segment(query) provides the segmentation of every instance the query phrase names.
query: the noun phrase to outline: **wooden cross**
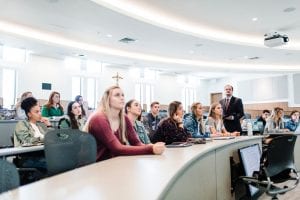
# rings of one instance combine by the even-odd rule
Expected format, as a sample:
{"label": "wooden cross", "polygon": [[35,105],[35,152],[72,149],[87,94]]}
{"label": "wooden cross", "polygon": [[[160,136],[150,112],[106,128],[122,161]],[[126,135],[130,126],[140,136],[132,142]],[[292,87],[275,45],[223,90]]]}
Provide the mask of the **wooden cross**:
{"label": "wooden cross", "polygon": [[119,86],[119,80],[124,78],[120,76],[118,72],[117,73],[116,75],[111,78],[116,79],[116,85]]}

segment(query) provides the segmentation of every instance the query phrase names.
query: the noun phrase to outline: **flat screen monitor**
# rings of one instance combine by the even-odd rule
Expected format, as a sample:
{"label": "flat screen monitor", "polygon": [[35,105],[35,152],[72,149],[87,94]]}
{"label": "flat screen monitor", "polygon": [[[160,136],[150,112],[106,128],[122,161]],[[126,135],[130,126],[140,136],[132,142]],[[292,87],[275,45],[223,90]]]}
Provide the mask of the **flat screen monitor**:
{"label": "flat screen monitor", "polygon": [[[260,167],[260,164],[261,152],[259,144],[255,144],[242,148],[241,148],[238,150],[240,158],[240,161],[242,165],[244,172],[245,176],[252,176],[254,171],[259,171]],[[259,191],[259,189],[253,186],[249,185],[247,187],[248,192],[250,195],[252,197],[258,193]]]}

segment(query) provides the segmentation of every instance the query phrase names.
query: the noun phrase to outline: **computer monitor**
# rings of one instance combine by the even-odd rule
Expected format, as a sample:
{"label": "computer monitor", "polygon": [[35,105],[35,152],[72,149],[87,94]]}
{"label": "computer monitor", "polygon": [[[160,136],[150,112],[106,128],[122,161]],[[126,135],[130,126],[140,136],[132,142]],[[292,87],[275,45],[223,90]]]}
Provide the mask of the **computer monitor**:
{"label": "computer monitor", "polygon": [[[240,159],[240,162],[243,168],[245,177],[246,176],[252,176],[254,171],[259,171],[260,167],[260,164],[261,152],[259,144],[254,144],[243,148],[240,148],[238,151]],[[248,184],[247,189],[248,194],[252,197],[256,195],[259,191],[259,189],[253,186],[249,185]]]}

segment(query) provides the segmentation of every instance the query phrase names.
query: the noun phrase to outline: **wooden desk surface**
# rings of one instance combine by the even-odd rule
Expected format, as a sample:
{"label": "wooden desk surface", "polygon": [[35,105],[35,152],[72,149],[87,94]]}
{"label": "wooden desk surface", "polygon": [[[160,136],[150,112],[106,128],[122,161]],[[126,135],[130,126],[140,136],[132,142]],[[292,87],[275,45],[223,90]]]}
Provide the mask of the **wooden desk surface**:
{"label": "wooden desk surface", "polygon": [[[174,184],[185,173],[189,166],[206,156],[224,151],[224,148],[237,148],[240,143],[246,146],[249,142],[256,143],[261,140],[261,137],[250,137],[244,136],[229,140],[222,140],[209,142],[205,144],[194,145],[190,147],[180,148],[168,148],[162,156],[154,155],[132,156],[122,156],[93,164],[52,177],[27,185],[0,195],[0,199],[11,200],[63,200],[79,200],[86,199],[90,200],[109,199],[144,199],[163,199],[165,195]],[[210,179],[213,174],[206,173],[205,169],[212,170],[207,167],[201,171]],[[229,158],[224,158],[225,163],[229,165]],[[224,173],[224,168],[218,165],[221,171],[220,173]],[[210,161],[216,162],[214,156]],[[216,188],[212,188],[213,192],[216,193]],[[226,171],[230,171],[228,167]],[[207,183],[201,182],[205,185]],[[223,164],[224,161],[220,160]]]}

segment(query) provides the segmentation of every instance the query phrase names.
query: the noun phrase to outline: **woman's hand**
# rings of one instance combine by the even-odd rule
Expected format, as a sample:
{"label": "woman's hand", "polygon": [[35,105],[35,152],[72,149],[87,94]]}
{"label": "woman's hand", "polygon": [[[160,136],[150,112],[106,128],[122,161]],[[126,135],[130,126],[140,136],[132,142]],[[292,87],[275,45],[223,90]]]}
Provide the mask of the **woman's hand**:
{"label": "woman's hand", "polygon": [[42,117],[40,121],[41,122],[43,123],[48,127],[52,126],[50,122],[47,118]]}
{"label": "woman's hand", "polygon": [[232,136],[240,136],[240,132],[236,131],[233,132],[229,134]]}
{"label": "woman's hand", "polygon": [[183,128],[183,122],[182,117],[178,116],[179,115],[174,114],[173,118],[176,122],[176,123],[178,126],[179,127]]}
{"label": "woman's hand", "polygon": [[154,144],[153,144],[152,148],[153,146],[153,153],[156,155],[160,155],[164,152],[165,148],[165,143],[163,142],[158,142]]}

